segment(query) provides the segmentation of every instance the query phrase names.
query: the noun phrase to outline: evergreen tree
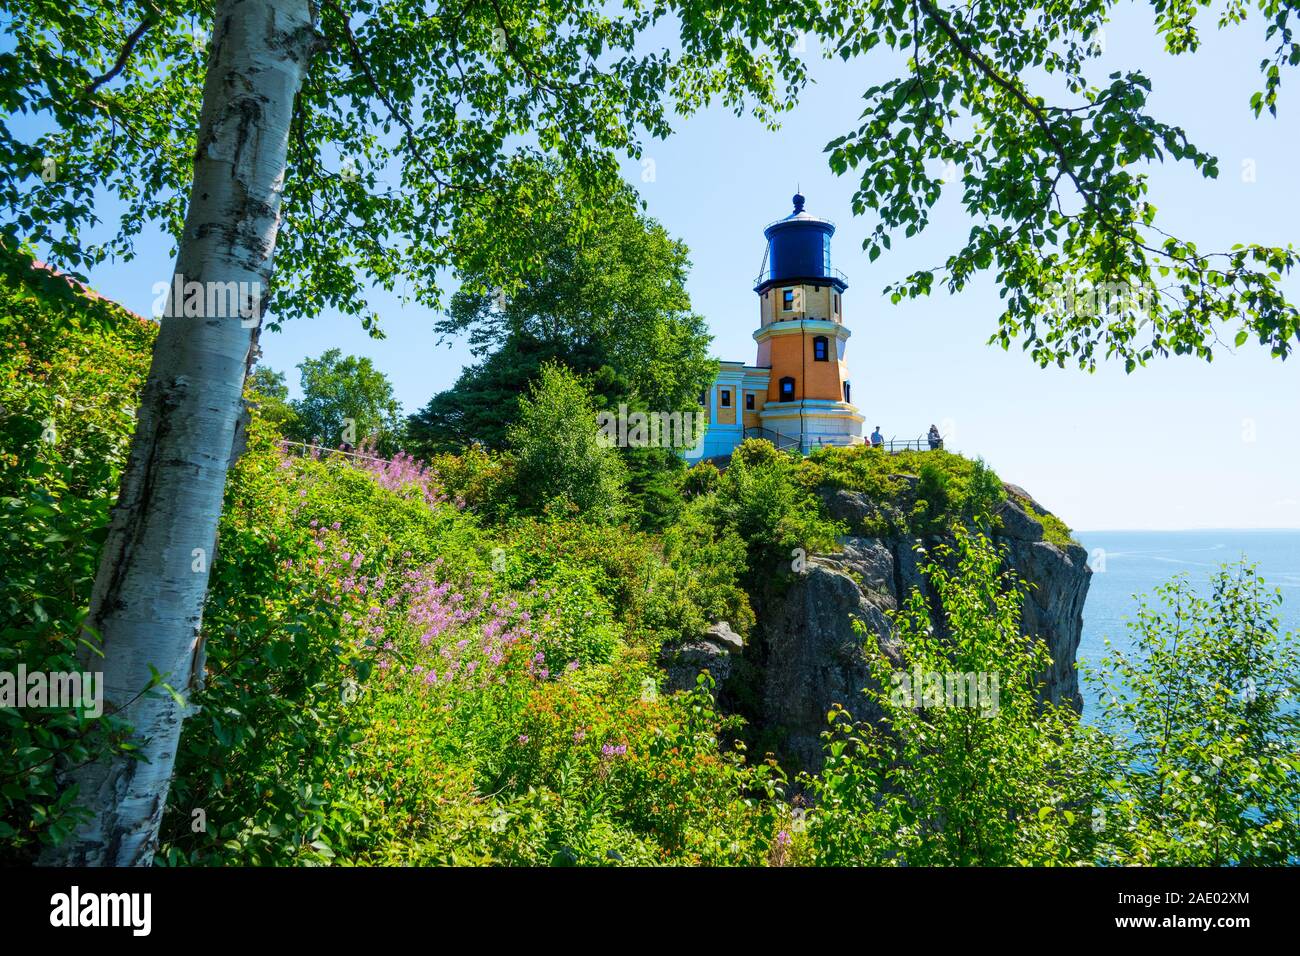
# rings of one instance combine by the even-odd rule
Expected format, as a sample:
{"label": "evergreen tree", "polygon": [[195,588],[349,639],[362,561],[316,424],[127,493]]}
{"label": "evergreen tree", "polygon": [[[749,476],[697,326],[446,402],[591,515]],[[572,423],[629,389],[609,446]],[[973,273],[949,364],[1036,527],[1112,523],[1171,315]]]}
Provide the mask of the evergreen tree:
{"label": "evergreen tree", "polygon": [[518,418],[519,402],[538,377],[542,366],[548,362],[560,363],[586,380],[600,408],[615,408],[630,395],[629,386],[603,360],[603,350],[597,345],[585,345],[557,339],[542,341],[525,332],[511,333],[501,345],[477,363],[464,368],[453,387],[434,396],[423,409],[407,418],[407,443],[412,454],[426,458],[441,452],[455,452],[477,443],[493,449],[506,447],[508,427]]}

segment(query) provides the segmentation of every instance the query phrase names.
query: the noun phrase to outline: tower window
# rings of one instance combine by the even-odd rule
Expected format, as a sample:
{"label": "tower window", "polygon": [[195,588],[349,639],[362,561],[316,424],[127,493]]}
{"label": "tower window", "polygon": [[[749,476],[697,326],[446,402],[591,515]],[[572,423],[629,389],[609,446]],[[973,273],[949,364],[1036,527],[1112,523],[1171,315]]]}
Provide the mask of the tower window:
{"label": "tower window", "polygon": [[780,397],[780,401],[793,401],[795,394],[795,379],[792,377],[784,377],[779,381]]}
{"label": "tower window", "polygon": [[783,311],[794,311],[794,301],[795,297],[793,289],[785,289],[783,292]]}
{"label": "tower window", "polygon": [[824,336],[818,336],[813,339],[814,361],[824,362],[828,361],[828,339]]}
{"label": "tower window", "polygon": [[747,393],[745,397],[745,406],[746,410],[753,411],[755,408],[755,397],[753,393]]}
{"label": "tower window", "polygon": [[720,403],[721,407],[726,408],[731,407],[731,391],[728,389],[722,389],[720,392]]}
{"label": "tower window", "polygon": [[834,296],[834,308],[835,314],[839,314],[840,310],[840,296],[837,292]]}
{"label": "tower window", "polygon": [[851,383],[846,380],[843,384],[843,394],[845,403],[851,403]]}

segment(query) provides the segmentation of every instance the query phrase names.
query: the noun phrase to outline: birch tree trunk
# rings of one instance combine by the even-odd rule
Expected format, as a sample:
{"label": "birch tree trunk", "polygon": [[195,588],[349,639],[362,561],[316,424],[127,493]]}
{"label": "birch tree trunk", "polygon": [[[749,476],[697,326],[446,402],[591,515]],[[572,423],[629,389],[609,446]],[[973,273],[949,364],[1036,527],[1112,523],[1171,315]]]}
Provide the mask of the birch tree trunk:
{"label": "birch tree trunk", "polygon": [[140,760],[117,757],[71,770],[65,783],[79,786],[78,803],[92,815],[63,846],[46,851],[42,863],[70,865],[149,865],[156,847],[185,710],[168,692],[157,687],[145,694],[154,668],[185,700],[202,674],[201,621],[227,473],[244,410],[241,392],[255,349],[264,293],[271,275],[292,113],[305,71],[319,41],[311,0],[218,0],[196,149],[193,185],[172,287],[186,294],[170,295],[154,351],[126,469],[96,576],[87,625],[101,637],[103,656],[87,655],[86,670],[102,671],[106,712],[119,712],[133,727]]}

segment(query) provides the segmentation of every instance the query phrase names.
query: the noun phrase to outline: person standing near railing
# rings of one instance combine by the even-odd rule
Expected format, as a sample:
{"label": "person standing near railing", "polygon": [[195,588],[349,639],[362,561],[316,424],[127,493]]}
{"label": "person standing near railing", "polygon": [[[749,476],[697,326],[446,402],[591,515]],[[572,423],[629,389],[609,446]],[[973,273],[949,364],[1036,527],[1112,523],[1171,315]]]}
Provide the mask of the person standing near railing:
{"label": "person standing near railing", "polygon": [[883,446],[884,440],[883,436],[880,430],[880,426],[878,424],[870,436],[870,441],[873,448],[880,448]]}
{"label": "person standing near railing", "polygon": [[942,448],[943,444],[942,438],[936,426],[932,424],[929,429],[928,436],[928,441],[930,450],[937,450]]}

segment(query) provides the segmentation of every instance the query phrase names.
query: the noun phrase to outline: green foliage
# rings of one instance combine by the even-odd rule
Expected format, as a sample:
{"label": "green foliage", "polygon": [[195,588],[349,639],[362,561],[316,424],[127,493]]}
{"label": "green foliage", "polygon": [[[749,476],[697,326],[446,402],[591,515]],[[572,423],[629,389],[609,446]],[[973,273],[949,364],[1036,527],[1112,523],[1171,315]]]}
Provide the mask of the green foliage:
{"label": "green foliage", "polygon": [[1058,517],[1041,509],[1033,500],[1021,494],[1013,494],[1014,500],[1026,514],[1032,517],[1042,526],[1044,539],[1050,543],[1062,548],[1078,544],[1067,525]]}
{"label": "green foliage", "polygon": [[[1297,855],[1297,642],[1278,633],[1275,601],[1248,567],[1218,575],[1207,599],[1175,581],[1135,622],[1136,653],[1105,661],[1104,735],[1088,731],[1070,710],[1043,705],[1037,692],[1047,652],[1019,629],[1023,587],[978,532],[1006,492],[988,468],[939,451],[892,457],[862,449],[826,450],[804,460],[755,441],[738,448],[725,472],[704,464],[684,473],[673,514],[614,525],[554,505],[529,515],[517,501],[524,450],[496,454],[478,446],[422,464],[285,454],[265,404],[258,403],[247,449],[231,474],[204,624],[206,679],[183,733],[156,862],[169,865],[490,864],[534,865],[1284,863]],[[886,643],[867,642],[873,677],[865,699],[844,702],[874,719],[855,723],[843,706],[832,711],[823,771],[802,779],[803,798],[788,802],[778,766],[746,761],[738,719],[718,714],[707,676],[692,694],[663,694],[658,654],[724,619],[743,637],[756,625],[746,590],[788,565],[793,549],[827,550],[839,529],[824,520],[813,487],[863,488],[892,506],[944,500],[958,523],[922,563],[927,593],[909,596]],[[48,321],[42,306],[10,293],[4,330],[0,534],[7,562],[0,588],[0,668],[70,669],[154,329],[135,318]],[[54,710],[0,710],[0,856],[21,863],[71,831],[73,797],[57,790],[56,770],[119,748],[129,732],[119,721]],[[894,675],[997,674],[996,710],[895,696]],[[580,381],[553,367],[534,402],[557,423],[590,422]],[[282,382],[266,375],[249,392],[283,399]]]}
{"label": "green foliage", "polygon": [[[0,672],[82,672],[76,652],[83,641],[94,644],[94,636],[82,632],[98,555],[134,421],[135,400],[142,387],[154,326],[117,308],[107,318],[98,310],[56,310],[5,280],[0,285],[0,546],[5,571],[0,577]],[[57,709],[0,707],[0,863],[30,862],[43,845],[62,841],[77,823],[73,790],[60,792],[55,772],[69,764],[91,760],[118,748],[129,730],[119,719]]]}
{"label": "green foliage", "polygon": [[631,520],[646,530],[663,530],[678,518],[684,505],[683,484],[687,471],[684,461],[672,448],[634,448],[623,449],[623,458],[628,470],[627,498]]}
{"label": "green foliage", "polygon": [[916,487],[917,498],[913,513],[920,527],[929,530],[940,527],[950,513],[951,505],[948,474],[935,464],[934,460],[926,460],[921,464]]}
{"label": "green foliage", "polygon": [[1282,634],[1278,623],[1281,591],[1269,591],[1253,567],[1244,563],[1221,568],[1212,576],[1208,595],[1198,594],[1183,575],[1158,588],[1151,600],[1142,600],[1130,627],[1132,651],[1112,650],[1089,675],[1101,699],[1099,723],[1110,734],[1121,760],[1107,787],[1101,854],[1104,861],[1177,866],[1278,865],[1293,864],[1300,853],[1300,717],[1295,704],[1300,680],[1300,645],[1295,634]]}
{"label": "green foliage", "polygon": [[[257,367],[250,375],[247,382],[247,388],[257,393],[262,398],[278,400],[283,403],[287,403],[289,394],[288,386],[284,375],[266,367]],[[263,415],[264,420],[268,416]]]}
{"label": "green foliage", "polygon": [[[480,449],[437,458],[427,471],[400,459],[388,465],[284,454],[259,405],[246,451],[231,474],[203,630],[207,667],[197,715],[186,722],[161,836],[159,864],[500,863],[758,863],[770,852],[780,808],[778,770],[752,766],[717,742],[732,735],[705,690],[683,697],[658,694],[657,651],[724,617],[746,632],[753,616],[739,583],[745,549],[738,539],[701,524],[672,525],[667,539],[554,517],[527,519],[503,510],[514,464]],[[123,315],[117,332],[68,333],[32,303],[13,299],[5,325],[3,515],[6,573],[0,589],[0,665],[69,669],[131,422],[130,407],[143,378],[153,327]],[[73,793],[58,794],[55,770],[101,754],[127,733],[110,720],[26,709],[1,711],[0,845],[6,862],[24,862],[71,830]],[[496,664],[487,651],[469,661],[459,648],[504,627],[511,641]],[[447,682],[448,663],[478,663],[491,680]],[[275,379],[255,384],[275,396]],[[54,442],[41,437],[52,418]],[[428,594],[445,587],[441,605]]]}
{"label": "green foliage", "polygon": [[717,488],[721,475],[720,471],[711,461],[703,460],[688,470],[683,480],[683,492],[689,497],[696,497],[709,494]]}
{"label": "green foliage", "polygon": [[466,366],[450,389],[433,396],[423,409],[407,418],[407,450],[425,459],[440,453],[458,453],[476,444],[498,451],[507,447],[507,428],[517,420],[519,401],[538,379],[543,364],[557,363],[586,378],[600,407],[613,408],[628,395],[628,383],[618,378],[598,347],[558,339],[541,341],[525,334],[511,334],[478,363]]}
{"label": "green foliage", "polygon": [[[659,696],[653,650],[723,613],[745,622],[740,580],[833,540],[811,492],[824,476],[880,494],[879,528],[926,530],[952,511],[980,523],[1002,494],[988,473],[934,455],[912,463],[829,452],[804,463],[748,442],[723,475],[695,472],[680,512],[653,473],[633,489],[662,536],[569,519],[567,507],[607,522],[617,519],[622,469],[592,444],[591,396],[545,371],[519,412],[534,427],[512,433],[513,455],[441,457],[432,469],[286,458],[274,447],[276,426],[337,442],[343,417],[374,416],[358,435],[392,436],[396,412],[372,373],[334,354],[296,424],[267,401],[230,487],[204,634],[210,663],[201,716],[186,727],[159,860],[172,863],[477,862],[528,863],[782,863],[801,850],[824,862],[1283,861],[1295,856],[1294,653],[1278,648],[1269,606],[1244,572],[1203,605],[1170,590],[1176,612],[1143,619],[1147,666],[1115,665],[1127,695],[1112,716],[1132,758],[1121,773],[1056,711],[1031,704],[1042,649],[1017,634],[1018,585],[999,583],[997,555],[957,530],[957,551],[928,570],[944,609],[942,643],[918,596],[898,618],[908,660],[932,667],[980,666],[1002,675],[1000,710],[984,724],[942,707],[923,714],[881,699],[886,729],[838,723],[807,844],[791,850],[779,773],[718,745],[732,730],[707,693]],[[1214,177],[1218,162],[1146,112],[1150,81],[1130,71],[1097,88],[1086,74],[1109,3],[940,7],[930,3],[745,6],[685,0],[649,8],[501,3],[434,18],[418,0],[362,0],[320,7],[324,40],[294,110],[270,312],[283,320],[338,308],[380,333],[365,293],[405,285],[422,305],[439,308],[448,273],[465,280],[451,321],[490,330],[500,288],[512,333],[557,317],[611,354],[599,367],[641,399],[671,408],[705,378],[700,327],[681,291],[686,252],[631,208],[614,159],[715,98],[771,121],[806,78],[788,37],[808,33],[845,58],[885,45],[911,58],[904,73],[868,90],[859,128],[827,145],[832,170],[864,169],[854,206],[877,212],[870,257],[925,227],[942,191],[933,160],[962,169],[962,201],[979,222],[940,276],[923,269],[894,286],[894,299],[964,285],[993,268],[1007,297],[995,342],[1021,338],[1037,362],[1093,366],[1099,353],[1136,365],[1166,353],[1212,356],[1219,326],[1286,357],[1300,322],[1281,290],[1295,250],[1246,244],[1212,255],[1158,229],[1140,164],[1170,157]],[[134,236],[153,223],[180,237],[190,183],[211,5],[184,1],[161,5],[6,3],[0,64],[0,268],[43,297],[40,310],[6,292],[3,403],[0,659],[55,669],[72,662],[150,331],[30,265],[33,247],[74,270],[132,255]],[[120,727],[73,714],[0,711],[5,859],[22,859],[69,832],[71,795],[55,796],[54,771],[114,748]],[[1274,48],[1252,109],[1275,111],[1282,66],[1298,62],[1288,4],[1259,2]],[[1157,4],[1156,26],[1173,53],[1195,49],[1198,3]],[[1083,832],[1079,815],[1096,801],[1098,767],[1123,834]],[[1051,106],[1021,79],[1048,72],[1071,100]],[[89,236],[98,211],[119,202],[124,213],[103,243]],[[666,18],[676,28],[676,51],[645,49],[645,37]],[[341,400],[349,374],[364,381],[361,415]],[[1260,698],[1235,702],[1232,681],[1259,676]],[[258,379],[253,392],[273,398],[279,383]],[[631,268],[605,272],[598,250]],[[1064,541],[1065,527],[1045,520],[1049,540]]]}
{"label": "green foliage", "polygon": [[[221,547],[204,616],[208,677],[196,701],[203,709],[186,723],[164,829],[162,858],[169,862],[311,863],[331,860],[356,834],[364,818],[351,816],[355,808],[334,806],[329,791],[352,764],[351,748],[360,738],[365,718],[354,700],[383,659],[383,633],[397,622],[387,602],[399,593],[405,571],[435,562],[440,554],[458,554],[466,573],[485,572],[484,542],[472,520],[459,518],[454,508],[430,508],[425,498],[386,488],[339,456],[324,461],[283,455],[265,423],[255,422],[249,448],[232,474],[220,532]],[[203,809],[208,829],[192,833],[193,810]]]}
{"label": "green foliage", "polygon": [[369,358],[343,355],[338,348],[326,350],[318,359],[306,359],[300,364],[302,399],[290,403],[294,418],[286,421],[289,437],[302,442],[332,448],[345,444],[355,447],[363,446],[382,456],[391,456],[400,447],[402,427],[399,404],[393,396],[392,387],[386,375],[376,369]]}
{"label": "green foliage", "polygon": [[[806,83],[806,68],[787,38],[808,35],[834,58],[881,57],[897,66],[867,90],[856,126],[825,146],[833,172],[861,171],[853,206],[877,219],[865,246],[873,260],[890,248],[891,236],[922,232],[945,187],[957,190],[975,225],[941,270],[918,270],[892,286],[894,299],[929,294],[938,283],[959,292],[982,271],[994,270],[1007,302],[993,340],[1005,347],[1018,338],[1041,364],[1115,357],[1129,368],[1167,354],[1213,355],[1225,322],[1236,347],[1253,340],[1276,356],[1289,355],[1300,328],[1300,315],[1282,288],[1298,257],[1295,249],[1244,242],[1211,254],[1159,227],[1144,166],[1173,159],[1212,179],[1219,161],[1190,142],[1185,130],[1148,115],[1151,81],[1141,70],[1116,70],[1098,84],[1099,34],[1115,4],[1106,0],[1054,6],[1017,0],[966,9],[921,2],[742,5],[690,0],[609,10],[593,1],[545,7],[505,0],[452,17],[429,17],[422,0],[362,0],[319,8],[324,47],[313,59],[290,136],[272,313],[280,319],[315,315],[330,307],[359,316],[378,335],[380,322],[365,301],[369,285],[409,288],[421,304],[440,309],[448,270],[473,277],[471,296],[525,288],[548,270],[535,235],[557,219],[559,195],[574,204],[577,234],[599,230],[602,205],[622,196],[615,156],[640,157],[645,136],[667,136],[672,114],[688,115],[715,100],[772,124]],[[7,3],[1,93],[7,115],[36,117],[27,133],[0,122],[5,249],[48,248],[54,263],[74,269],[133,253],[134,236],[152,222],[180,237],[192,167],[211,6],[187,0],[144,10],[108,3]],[[1300,61],[1290,4],[1258,0],[1232,5],[1220,25],[1258,22],[1270,47],[1250,110],[1275,113],[1283,69]],[[1154,1],[1155,28],[1173,54],[1196,50],[1199,3]],[[117,229],[102,243],[83,235],[106,198],[124,206]],[[1035,89],[1050,74],[1053,91]]]}
{"label": "green foliage", "polygon": [[945,450],[888,452],[867,445],[819,448],[805,460],[799,478],[807,488],[845,489],[864,493],[874,509],[861,527],[849,531],[874,535],[918,535],[943,533],[954,520],[987,529],[996,529],[995,511],[1008,495],[997,475],[980,459],[971,460]]}
{"label": "green foliage", "polygon": [[504,509],[514,504],[510,498],[510,488],[513,484],[513,462],[507,455],[490,455],[481,445],[473,445],[457,455],[445,454],[432,457],[430,467],[445,491],[458,504],[474,512],[491,515],[501,515]]}
{"label": "green foliage", "polygon": [[887,645],[878,645],[873,633],[866,646],[873,679],[865,694],[881,721],[856,724],[842,707],[831,712],[822,774],[805,780],[817,803],[809,816],[806,852],[819,864],[886,865],[1051,865],[1086,861],[1091,798],[1096,788],[1089,748],[1094,743],[1071,709],[1041,702],[1038,692],[1050,658],[1042,642],[1022,635],[1019,620],[1025,586],[1002,567],[1003,557],[987,539],[958,528],[953,545],[940,545],[923,558],[922,570],[935,607],[943,608],[937,624],[927,599],[916,591],[894,617],[895,633]]}
{"label": "green foliage", "polygon": [[519,418],[507,433],[515,459],[516,496],[522,506],[539,512],[548,506],[573,509],[598,521],[615,519],[621,508],[626,470],[615,449],[601,445],[596,430],[596,411],[586,385],[561,365],[544,364],[537,382],[520,403]]}
{"label": "green foliage", "polygon": [[639,212],[635,193],[628,186],[616,190],[595,207],[585,206],[581,195],[558,169],[550,216],[531,219],[528,245],[542,265],[536,275],[505,290],[492,288],[487,276],[465,271],[466,286],[454,295],[446,317],[434,327],[445,338],[467,333],[472,350],[488,359],[465,373],[448,395],[437,396],[422,416],[422,424],[435,434],[496,445],[501,426],[479,420],[472,410],[453,411],[470,393],[485,390],[500,392],[503,400],[492,404],[507,412],[547,358],[559,359],[581,375],[607,369],[612,382],[596,391],[612,408],[625,401],[634,407],[666,412],[696,410],[696,396],[712,379],[717,365],[708,355],[709,336],[703,318],[691,311],[686,285],[689,262],[686,245],[671,238],[660,224]]}
{"label": "green foliage", "polygon": [[[863,244],[873,261],[890,248],[892,236],[912,237],[929,226],[931,210],[945,192],[955,192],[975,223],[941,268],[917,270],[889,287],[893,301],[930,294],[938,286],[959,293],[982,272],[994,271],[1005,303],[992,341],[1007,349],[1017,338],[1036,362],[1092,369],[1101,358],[1117,358],[1130,371],[1156,357],[1189,353],[1208,360],[1232,338],[1238,348],[1253,340],[1277,358],[1290,354],[1300,333],[1300,313],[1285,292],[1285,276],[1299,264],[1297,249],[1244,242],[1210,253],[1160,227],[1145,170],[1156,163],[1183,162],[1207,180],[1219,175],[1218,159],[1191,143],[1185,130],[1150,116],[1151,80],[1140,70],[1103,67],[1101,35],[1115,4],[1107,0],[1055,5],[1018,0],[965,7],[910,0],[857,5],[831,4],[811,29],[834,55],[849,58],[884,46],[900,66],[867,91],[856,128],[826,144],[832,171],[859,175],[854,209],[872,211],[877,223]],[[1281,65],[1300,62],[1290,4],[1259,0],[1232,5],[1220,25],[1236,24],[1257,14],[1274,51],[1260,63],[1266,87],[1252,99],[1252,110],[1274,109]],[[1174,53],[1198,46],[1191,24],[1204,3],[1154,1],[1156,27]]]}
{"label": "green foliage", "polygon": [[1003,483],[982,458],[976,458],[968,474],[963,475],[955,482],[962,487],[963,499],[962,510],[978,524],[985,527],[994,527],[997,506],[1008,497]]}
{"label": "green foliage", "polygon": [[1037,513],[1035,516],[1043,526],[1045,540],[1062,548],[1077,544],[1067,525],[1055,515],[1042,513]]}
{"label": "green foliage", "polygon": [[[573,865],[756,864],[769,852],[780,811],[780,772],[768,766],[746,767],[739,752],[721,752],[716,742],[726,723],[716,714],[707,685],[693,694],[667,698],[646,694],[644,667],[620,661],[617,666],[584,670],[533,687],[498,685],[442,708],[423,706],[419,694],[386,694],[361,750],[377,774],[363,782],[358,774],[353,786],[379,796],[398,836],[373,857],[375,862],[414,864],[479,863],[569,866]],[[474,758],[473,777],[447,769],[445,761],[461,763]]]}
{"label": "green foliage", "polygon": [[[474,275],[486,290],[540,275],[544,264],[530,244],[537,223],[551,217],[556,186],[550,159],[571,172],[581,229],[594,225],[594,210],[621,190],[616,155],[639,156],[644,137],[667,135],[672,115],[688,115],[716,100],[769,120],[804,81],[804,64],[786,41],[799,24],[784,10],[746,22],[712,4],[616,9],[585,0],[544,8],[515,0],[461,9],[456,16],[431,16],[425,0],[361,0],[319,5],[317,26],[323,37],[294,108],[269,309],[277,322],[337,309],[379,335],[380,319],[367,305],[369,288],[405,289],[424,306],[440,309],[449,272]],[[133,254],[135,236],[153,224],[180,238],[190,186],[213,6],[193,0],[151,6],[90,1],[67,4],[5,2],[0,76],[3,246],[49,248],[51,263],[73,269]],[[89,232],[99,210],[120,204],[121,214],[102,242]],[[670,32],[647,48],[645,39],[659,24]],[[53,175],[42,176],[47,157],[55,162]]]}
{"label": "green foliage", "polygon": [[739,585],[748,570],[746,541],[733,529],[720,527],[710,521],[704,508],[687,508],[662,534],[662,552],[672,571],[656,589],[655,613],[647,617],[665,641],[699,635],[709,624],[726,620],[739,635],[747,635],[755,622],[748,595]]}
{"label": "green foliage", "polygon": [[247,397],[259,408],[260,418],[282,435],[298,435],[302,429],[297,413],[288,398],[289,390],[283,373],[278,373],[267,367],[258,367],[251,373],[246,384]]}
{"label": "green foliage", "polygon": [[843,529],[824,518],[817,498],[799,482],[800,460],[796,455],[776,450],[768,441],[748,438],[734,450],[729,465],[717,481],[716,491],[692,502],[691,507],[702,510],[715,525],[738,535],[746,544],[748,555],[746,564],[751,575],[764,575],[790,567],[799,550],[805,555],[834,548],[836,535]]}
{"label": "green foliage", "polygon": [[[201,713],[186,724],[158,862],[181,864],[389,863],[628,864],[760,862],[771,846],[779,775],[769,766],[750,767],[717,744],[724,727],[707,692],[681,697],[659,696],[654,661],[660,643],[679,639],[720,610],[749,609],[733,563],[714,565],[707,531],[661,550],[645,535],[612,535],[596,524],[550,517],[517,519],[496,537],[422,472],[403,488],[391,471],[282,455],[261,422],[229,488],[219,564],[204,622],[211,639]],[[194,810],[203,809],[206,828],[196,832]]]}

